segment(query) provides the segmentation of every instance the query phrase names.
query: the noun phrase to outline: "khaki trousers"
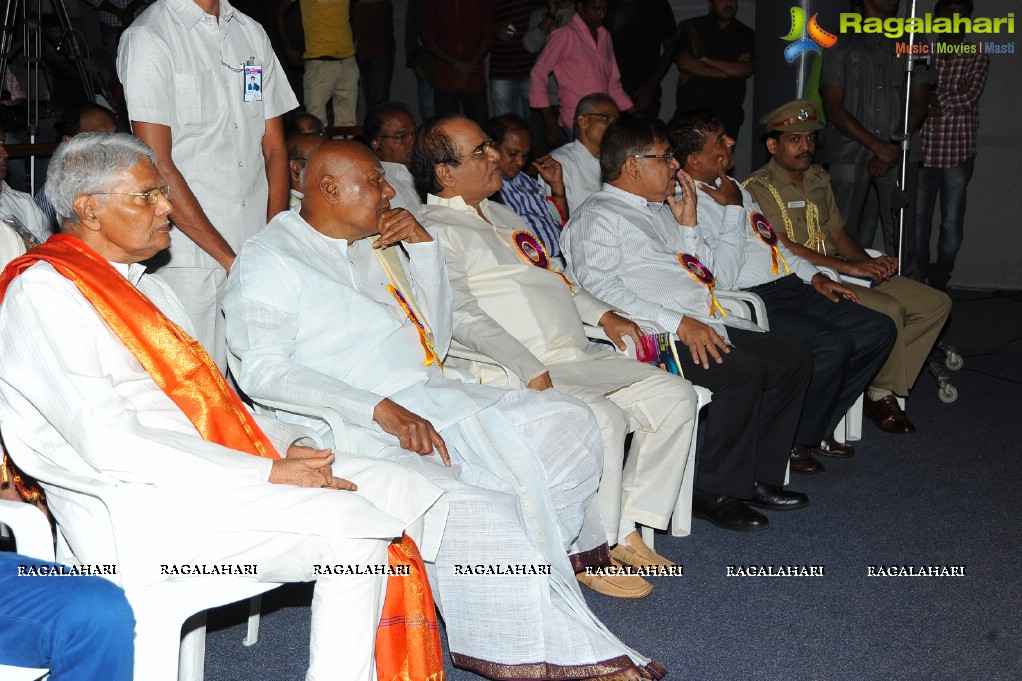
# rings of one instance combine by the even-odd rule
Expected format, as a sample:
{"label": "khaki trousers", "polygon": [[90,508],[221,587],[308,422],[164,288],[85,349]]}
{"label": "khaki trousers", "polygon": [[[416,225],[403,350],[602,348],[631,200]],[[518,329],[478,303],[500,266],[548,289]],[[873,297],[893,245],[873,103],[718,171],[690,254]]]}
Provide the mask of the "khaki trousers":
{"label": "khaki trousers", "polygon": [[873,388],[889,390],[902,397],[907,396],[931,350],[950,312],[951,302],[946,294],[926,285],[902,276],[896,276],[872,288],[853,286],[864,307],[884,314],[893,320],[897,328],[897,337],[889,357],[871,384]]}
{"label": "khaki trousers", "polygon": [[359,70],[354,56],[350,58],[336,61],[311,59],[306,60],[303,81],[305,107],[307,112],[319,118],[324,125],[328,125],[326,105],[329,100],[333,99],[333,126],[356,126],[356,109],[358,98]]}

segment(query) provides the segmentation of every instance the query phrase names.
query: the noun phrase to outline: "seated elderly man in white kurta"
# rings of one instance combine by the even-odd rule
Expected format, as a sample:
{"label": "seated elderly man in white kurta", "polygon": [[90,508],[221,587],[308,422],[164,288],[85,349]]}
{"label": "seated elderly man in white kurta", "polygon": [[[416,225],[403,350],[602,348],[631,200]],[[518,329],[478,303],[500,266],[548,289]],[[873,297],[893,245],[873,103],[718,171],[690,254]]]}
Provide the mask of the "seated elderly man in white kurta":
{"label": "seated elderly man in white kurta", "polygon": [[[516,374],[528,387],[543,390],[552,387],[586,401],[600,424],[605,460],[599,495],[601,517],[615,560],[637,567],[672,564],[646,547],[635,528],[636,522],[666,530],[675,506],[689,452],[696,402],[693,386],[683,378],[627,358],[609,348],[589,342],[582,321],[601,326],[618,344],[626,334],[641,343],[638,326],[583,290],[565,273],[553,270],[542,244],[522,219],[507,208],[486,199],[501,187],[498,154],[477,124],[464,117],[454,116],[427,122],[416,141],[413,162],[421,183],[430,190],[423,216],[425,226],[438,232],[446,247],[448,271],[454,293],[454,339],[486,355]],[[628,598],[646,595],[652,587],[644,580],[632,585],[595,582],[581,574],[580,580],[605,594]],[[626,465],[624,441],[628,431],[635,431]],[[476,371],[478,378],[488,382],[490,377]]]}
{"label": "seated elderly man in white kurta", "polygon": [[[229,278],[225,302],[230,350],[240,359],[239,384],[253,398],[332,407],[349,425],[338,449],[403,462],[445,490],[450,509],[445,526],[426,514],[425,537],[443,535],[436,555],[423,554],[447,628],[453,663],[492,678],[581,678],[617,674],[659,674],[663,669],[619,642],[589,610],[574,579],[568,549],[606,551],[605,543],[580,544],[579,537],[587,512],[599,517],[594,500],[602,464],[594,417],[581,402],[550,392],[500,390],[444,377],[441,362],[451,339],[451,295],[440,243],[405,210],[388,207],[394,193],[376,156],[355,142],[330,141],[312,154],[305,172],[306,195],[300,213],[283,212],[244,245]],[[324,431],[325,423],[305,422]]]}
{"label": "seated elderly man in white kurta", "polygon": [[315,565],[380,565],[386,563],[388,544],[440,498],[440,490],[420,476],[388,462],[347,455],[334,461],[331,452],[296,446],[303,433],[268,417],[253,420],[200,345],[189,336],[191,323],[171,288],[139,264],[170,245],[168,189],[156,170],[154,153],[144,142],[126,134],[85,133],[63,143],[50,163],[46,191],[65,232],[10,263],[0,280],[0,426],[14,464],[41,461],[85,476],[117,483],[131,503],[132,516],[114,519],[120,527],[115,554],[101,501],[44,484],[50,508],[76,557],[85,564],[111,564],[128,552],[135,556],[133,573],[119,572],[130,600],[135,588],[165,580],[218,580],[218,576],[168,575],[167,566],[255,564],[255,582],[315,581],[308,680],[376,680],[373,652],[387,578],[381,575],[317,575]]}

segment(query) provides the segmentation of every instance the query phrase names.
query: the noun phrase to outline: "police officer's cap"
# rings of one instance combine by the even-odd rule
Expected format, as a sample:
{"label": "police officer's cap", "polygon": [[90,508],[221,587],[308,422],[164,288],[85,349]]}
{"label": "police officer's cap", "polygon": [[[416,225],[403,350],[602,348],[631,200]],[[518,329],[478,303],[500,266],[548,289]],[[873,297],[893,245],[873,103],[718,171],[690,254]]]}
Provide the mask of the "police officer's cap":
{"label": "police officer's cap", "polygon": [[818,131],[824,127],[821,123],[814,103],[806,98],[786,103],[763,116],[760,122],[765,126],[768,133],[773,131],[788,132]]}

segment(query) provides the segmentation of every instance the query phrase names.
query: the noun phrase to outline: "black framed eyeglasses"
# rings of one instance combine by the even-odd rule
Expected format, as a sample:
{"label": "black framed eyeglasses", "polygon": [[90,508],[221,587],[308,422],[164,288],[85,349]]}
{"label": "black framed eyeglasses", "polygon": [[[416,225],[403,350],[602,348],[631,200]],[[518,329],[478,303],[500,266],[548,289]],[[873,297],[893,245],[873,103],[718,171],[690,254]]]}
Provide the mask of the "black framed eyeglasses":
{"label": "black framed eyeglasses", "polygon": [[642,154],[632,155],[632,158],[641,159],[659,159],[669,163],[673,158],[673,154],[670,152],[663,154]]}
{"label": "black framed eyeglasses", "polygon": [[148,204],[153,205],[157,204],[161,196],[166,199],[169,199],[170,191],[170,186],[166,184],[141,192],[93,192],[88,195],[121,195],[145,198]]}

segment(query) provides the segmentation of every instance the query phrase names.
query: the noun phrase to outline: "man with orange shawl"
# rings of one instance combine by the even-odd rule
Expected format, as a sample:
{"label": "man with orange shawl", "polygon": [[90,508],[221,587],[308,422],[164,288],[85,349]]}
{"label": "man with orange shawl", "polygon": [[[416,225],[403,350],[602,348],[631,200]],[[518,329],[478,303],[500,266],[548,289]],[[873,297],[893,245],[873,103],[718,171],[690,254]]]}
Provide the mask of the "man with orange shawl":
{"label": "man with orange shawl", "polygon": [[[347,455],[335,461],[331,452],[299,446],[303,433],[271,419],[253,417],[229,388],[200,344],[189,336],[190,323],[179,300],[159,278],[145,275],[141,262],[169,246],[171,204],[150,147],[128,134],[82,134],[60,146],[50,166],[46,190],[65,231],[11,264],[0,278],[0,353],[0,427],[14,463],[41,461],[84,475],[118,482],[133,499],[133,517],[121,519],[132,535],[117,538],[139,556],[130,580],[135,587],[168,579],[195,578],[176,574],[204,566],[254,565],[254,580],[274,582],[315,581],[308,679],[377,679],[374,644],[387,584],[382,571],[353,569],[387,564],[388,545],[438,501],[441,491],[425,479],[394,464]],[[99,501],[49,488],[49,505],[76,557],[84,563],[105,564],[115,562]],[[323,570],[341,565],[351,570]]]}

